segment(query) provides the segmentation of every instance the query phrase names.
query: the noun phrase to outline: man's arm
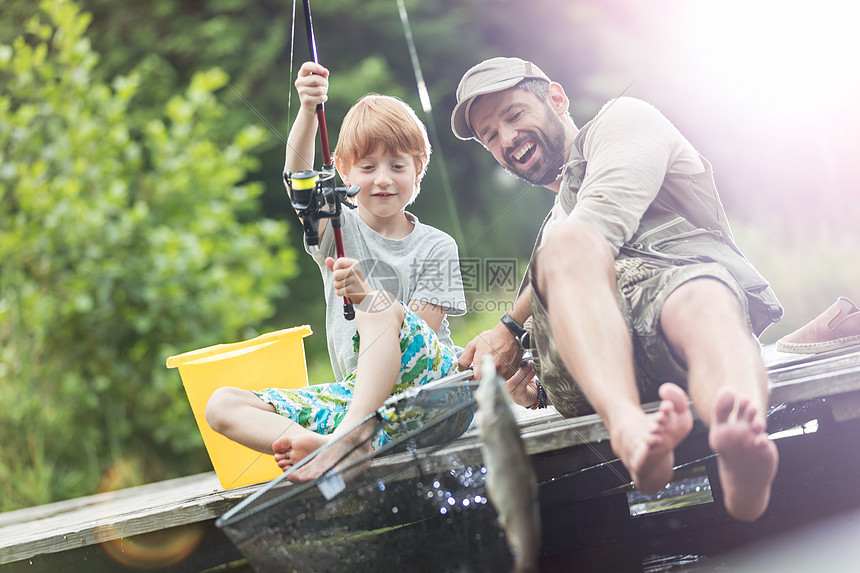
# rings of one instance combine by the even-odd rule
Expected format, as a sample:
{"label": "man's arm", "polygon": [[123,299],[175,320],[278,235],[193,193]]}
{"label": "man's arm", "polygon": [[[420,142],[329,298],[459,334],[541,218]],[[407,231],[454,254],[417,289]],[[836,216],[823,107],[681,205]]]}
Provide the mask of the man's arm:
{"label": "man's arm", "polygon": [[[467,345],[459,360],[459,365],[462,370],[474,365],[480,365],[485,354],[489,353],[493,356],[496,369],[499,375],[505,379],[511,378],[520,366],[524,350],[512,332],[500,321],[495,327],[480,334]],[[513,309],[507,313],[515,322],[522,325],[531,314],[530,301],[532,289],[528,284],[516,300]],[[480,368],[473,368],[474,379],[480,379]]]}

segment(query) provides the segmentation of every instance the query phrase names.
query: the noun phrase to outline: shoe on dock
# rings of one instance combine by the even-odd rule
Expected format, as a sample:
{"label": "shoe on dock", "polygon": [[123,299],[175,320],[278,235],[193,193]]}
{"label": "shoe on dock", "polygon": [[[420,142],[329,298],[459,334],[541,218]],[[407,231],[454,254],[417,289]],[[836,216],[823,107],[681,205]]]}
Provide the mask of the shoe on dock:
{"label": "shoe on dock", "polygon": [[860,344],[860,308],[846,297],[840,297],[834,304],[817,317],[799,329],[777,341],[776,348],[779,352],[806,354],[810,354],[839,349],[854,345]]}

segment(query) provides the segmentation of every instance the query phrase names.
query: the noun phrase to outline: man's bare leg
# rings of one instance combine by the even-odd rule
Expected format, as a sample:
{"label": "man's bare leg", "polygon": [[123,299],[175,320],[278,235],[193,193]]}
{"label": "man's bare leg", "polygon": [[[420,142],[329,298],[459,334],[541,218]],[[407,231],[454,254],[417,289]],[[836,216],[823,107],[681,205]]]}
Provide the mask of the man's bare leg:
{"label": "man's bare leg", "polygon": [[555,227],[538,255],[538,286],[546,300],[553,337],[566,367],[608,429],[612,447],[630,473],[636,488],[647,493],[656,492],[671,480],[675,448],[692,429],[692,416],[684,392],[676,385],[665,385],[661,390],[662,403],[657,413],[646,414],[642,409],[635,379],[632,344],[625,320],[617,304],[614,258],[607,242],[595,229],[584,223],[567,221]]}
{"label": "man's bare leg", "polygon": [[[278,465],[286,472],[317,449],[334,440],[340,440],[339,446],[326,451],[323,459],[312,461],[295,474],[296,481],[308,481],[319,476],[341,458],[353,459],[371,452],[370,440],[373,424],[364,424],[352,429],[371,413],[377,410],[390,395],[399,375],[401,360],[399,336],[404,318],[404,310],[394,297],[383,292],[374,292],[367,296],[356,311],[356,326],[360,336],[360,346],[353,398],[346,414],[334,432],[328,435],[316,434],[312,432],[284,436],[272,444]],[[378,297],[387,297],[388,304]]]}
{"label": "man's bare leg", "polygon": [[686,362],[689,371],[688,388],[697,412],[709,429],[709,444],[718,455],[718,468],[727,512],[738,519],[749,521],[757,519],[767,508],[771,487],[778,465],[777,449],[767,436],[765,418],[767,403],[767,375],[760,357],[760,348],[748,330],[740,304],[730,289],[724,283],[711,279],[698,279],[684,284],[667,299],[661,315],[661,327],[676,351]]}
{"label": "man's bare leg", "polygon": [[686,437],[692,429],[693,421],[687,394],[675,384],[665,383],[659,389],[660,405],[657,411],[644,417],[647,425],[640,431],[636,423],[624,428],[628,431],[641,432],[620,442],[631,445],[629,452],[622,455],[616,451],[625,463],[638,490],[650,494],[656,493],[672,479],[674,464],[674,450]]}
{"label": "man's bare leg", "polygon": [[709,443],[712,449],[719,454],[717,461],[726,509],[729,514],[740,520],[753,521],[762,515],[768,506],[772,483],[776,474],[778,463],[777,449],[766,433],[763,418],[755,407],[736,395],[733,388],[726,386],[719,391],[714,408],[714,415],[709,437]]}

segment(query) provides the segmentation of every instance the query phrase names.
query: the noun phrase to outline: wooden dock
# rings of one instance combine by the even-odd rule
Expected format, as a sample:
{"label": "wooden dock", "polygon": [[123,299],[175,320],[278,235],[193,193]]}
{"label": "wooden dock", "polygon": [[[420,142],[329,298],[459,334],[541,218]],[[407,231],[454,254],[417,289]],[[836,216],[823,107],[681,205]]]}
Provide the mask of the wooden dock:
{"label": "wooden dock", "polygon": [[[578,552],[585,563],[624,554],[617,548],[645,542],[668,548],[668,539],[692,552],[696,542],[691,536],[701,526],[739,544],[754,535],[766,535],[784,524],[787,513],[807,520],[845,506],[860,505],[860,463],[844,453],[855,450],[860,436],[860,347],[812,356],[780,354],[768,346],[763,353],[771,379],[771,404],[786,405],[772,413],[768,428],[797,425],[815,419],[821,429],[815,434],[778,439],[781,461],[769,512],[755,524],[739,524],[726,516],[717,503],[689,515],[655,516],[646,520],[631,520],[626,508],[626,473],[611,453],[605,428],[596,415],[564,420],[552,408],[541,411],[519,411],[522,435],[538,475],[545,535],[542,569],[549,570]],[[213,472],[0,514],[0,571],[124,571],[132,569],[199,572],[243,557],[213,522],[261,486],[250,486],[233,490],[222,490]],[[479,440],[475,429],[433,454],[441,463],[452,452],[464,459],[480,459]],[[677,452],[679,463],[707,458],[706,435],[698,421],[693,433]],[[374,460],[374,470],[398,463],[395,455]],[[714,484],[714,498],[719,498],[718,484]]]}

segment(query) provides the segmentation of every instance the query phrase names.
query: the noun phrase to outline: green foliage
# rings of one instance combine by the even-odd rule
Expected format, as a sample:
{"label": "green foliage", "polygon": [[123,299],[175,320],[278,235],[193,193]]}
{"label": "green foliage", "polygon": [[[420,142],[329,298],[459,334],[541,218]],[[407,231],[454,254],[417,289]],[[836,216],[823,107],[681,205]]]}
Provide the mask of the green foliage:
{"label": "green foliage", "polygon": [[177,374],[163,366],[168,355],[248,336],[275,312],[274,300],[285,296],[285,281],[296,272],[293,249],[285,248],[286,224],[258,216],[258,200],[263,185],[247,182],[248,172],[258,166],[252,152],[266,141],[267,132],[251,124],[224,140],[214,137],[228,113],[215,94],[227,85],[228,75],[216,68],[194,74],[184,92],[144,116],[135,114],[135,96],[148,79],[146,67],[106,82],[96,79],[97,56],[85,34],[91,19],[68,0],[44,0],[22,35],[0,49],[0,363],[0,485],[0,511],[94,492],[107,468],[123,460],[141,459],[146,481],[208,468],[207,459]]}

